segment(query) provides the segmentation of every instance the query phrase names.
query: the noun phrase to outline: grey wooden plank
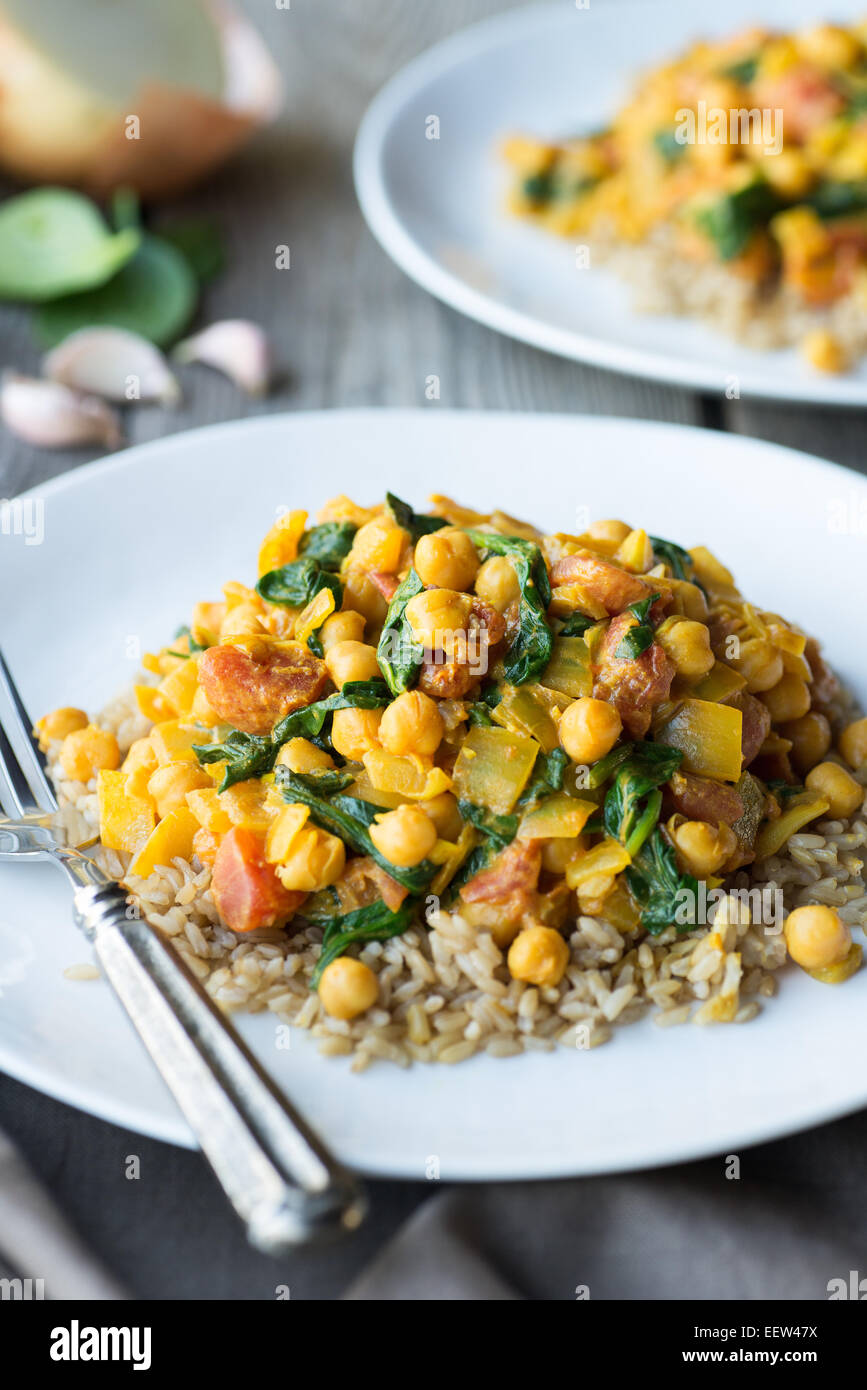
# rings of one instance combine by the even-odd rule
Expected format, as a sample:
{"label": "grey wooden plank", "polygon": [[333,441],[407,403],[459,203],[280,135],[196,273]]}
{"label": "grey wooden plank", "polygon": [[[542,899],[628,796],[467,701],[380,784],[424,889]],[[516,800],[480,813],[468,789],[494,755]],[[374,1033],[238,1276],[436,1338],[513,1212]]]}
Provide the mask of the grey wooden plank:
{"label": "grey wooden plank", "polygon": [[[699,408],[693,394],[560,360],[504,338],[439,304],[397,270],[367,231],[355,199],[351,171],[352,141],[365,107],[382,82],[410,58],[447,33],[505,7],[501,0],[438,0],[437,4],[390,0],[295,0],[289,11],[245,0],[286,79],[287,107],[280,121],[207,185],[172,205],[172,215],[209,213],[224,227],[231,255],[229,268],[207,292],[201,318],[250,317],[268,327],[281,377],[266,402],[250,401],[216,374],[197,367],[183,370],[184,402],[175,410],[143,405],[125,412],[129,442],[142,442],[202,424],[278,410],[368,405],[561,410],[697,421]],[[96,450],[39,452],[2,432],[0,439],[0,495],[10,495],[98,455]],[[0,361],[25,371],[36,370],[39,358],[24,311],[0,311]],[[424,382],[433,373],[441,378],[440,402],[427,402]],[[275,269],[276,246],[290,245],[291,270]]]}
{"label": "grey wooden plank", "polygon": [[867,410],[837,410],[801,407],[796,404],[783,404],[742,401],[727,403],[725,414],[726,427],[735,432],[769,440],[808,452],[867,473]]}

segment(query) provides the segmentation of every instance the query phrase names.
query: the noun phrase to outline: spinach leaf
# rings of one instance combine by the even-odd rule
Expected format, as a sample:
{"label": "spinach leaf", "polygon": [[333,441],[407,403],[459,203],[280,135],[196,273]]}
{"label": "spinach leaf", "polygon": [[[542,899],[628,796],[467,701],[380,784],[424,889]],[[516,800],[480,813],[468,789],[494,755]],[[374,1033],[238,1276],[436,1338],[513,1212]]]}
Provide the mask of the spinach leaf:
{"label": "spinach leaf", "polygon": [[[219,789],[220,793],[237,782],[254,777],[260,777],[273,770],[280,747],[293,737],[305,737],[315,742],[334,710],[346,708],[370,709],[383,707],[390,702],[390,695],[383,681],[375,681],[347,682],[341,691],[289,714],[275,726],[269,737],[247,734],[233,729],[224,742],[192,746],[201,764],[225,761],[227,765]],[[327,776],[344,776],[330,771]]]}
{"label": "spinach leaf", "polygon": [[653,628],[647,620],[652,603],[660,596],[657,592],[647,598],[630,605],[627,610],[635,616],[638,621],[637,626],[628,629],[624,635],[615,652],[615,657],[622,659],[636,659],[653,644],[654,637]]}
{"label": "spinach leaf", "polygon": [[307,639],[307,647],[314,655],[321,659],[324,659],[324,649],[320,638],[318,634],[318,630],[314,629],[309,635]]}
{"label": "spinach leaf", "polygon": [[384,707],[390,703],[390,694],[384,681],[375,679],[367,681],[346,682],[341,690],[324,699],[290,713],[275,725],[270,737],[277,750],[293,736],[311,738],[321,733],[329,716],[336,710],[351,708],[371,710]]}
{"label": "spinach leaf", "polygon": [[747,85],[753,82],[757,73],[759,60],[757,56],[750,56],[729,65],[721,70],[721,75],[729,78],[742,85]]}
{"label": "spinach leaf", "polygon": [[490,715],[487,705],[483,702],[479,701],[472,704],[468,711],[468,721],[470,725],[481,725],[487,727],[493,727],[493,721]]}
{"label": "spinach leaf", "polygon": [[524,810],[532,809],[548,796],[562,789],[565,771],[569,761],[568,757],[562,749],[557,748],[548,753],[540,752],[537,756],[530,779],[519,799],[517,805]]}
{"label": "spinach leaf", "polygon": [[335,596],[335,609],[339,609],[342,602],[343,588],[337,576],[324,568],[318,560],[308,557],[303,557],[265,574],[256,584],[256,592],[269,603],[303,608],[324,588],[330,589]]}
{"label": "spinach leaf", "polygon": [[411,506],[390,492],[386,492],[386,509],[396,524],[409,532],[415,544],[422,535],[430,534],[442,528],[448,524],[444,518],[416,513]]}
{"label": "spinach leaf", "polygon": [[80,291],[86,291],[107,283],[136,253],[140,244],[140,232],[132,227],[112,233],[93,203],[82,194],[59,188],[43,188],[29,191],[6,200],[0,210],[0,299],[42,302]]}
{"label": "spinach leaf", "polygon": [[299,544],[299,550],[302,555],[319,563],[323,569],[339,571],[341,564],[351,549],[357,528],[353,523],[344,520],[323,523],[312,528],[304,533]]}
{"label": "spinach leaf", "polygon": [[679,142],[675,130],[661,129],[654,134],[652,142],[657,152],[661,156],[665,163],[671,166],[677,164],[686,152],[686,143]]}
{"label": "spinach leaf", "polygon": [[270,738],[248,734],[234,729],[222,743],[192,746],[201,765],[225,761],[226,767],[218,790],[222,792],[238,782],[263,775],[271,771],[278,751]]}
{"label": "spinach leaf", "polygon": [[192,270],[181,252],[160,237],[127,229],[117,235],[140,238],[137,251],[107,283],[79,293],[66,295],[40,307],[35,322],[40,340],[48,347],[54,346],[76,330],[97,325],[108,325],[138,333],[163,348],[177,340],[191,318],[198,299],[199,288]]}
{"label": "spinach leaf", "polygon": [[596,620],[576,611],[567,618],[557,635],[562,637],[577,636],[583,636],[588,629],[595,624]]}
{"label": "spinach leaf", "polygon": [[187,625],[182,625],[176,631],[174,635],[174,641],[184,637],[188,637],[189,652],[167,649],[167,654],[184,659],[188,659],[193,654],[206,650],[207,648],[195,640],[192,636],[191,629]]}
{"label": "spinach leaf", "polygon": [[[628,885],[641,910],[641,923],[651,935],[657,935],[676,922],[676,915],[682,904],[679,895],[687,893],[697,895],[698,881],[690,875],[681,875],[678,870],[674,850],[657,827],[641,849],[637,857],[625,871]],[[678,924],[679,930],[690,930],[692,923]]]}
{"label": "spinach leaf", "polygon": [[369,826],[376,815],[387,809],[352,797],[345,797],[339,794],[329,797],[320,776],[292,773],[286,766],[277,766],[276,779],[287,802],[299,802],[309,807],[312,820],[322,828],[339,837],[357,853],[370,856],[394,879],[416,895],[422,893],[436,872],[437,866],[426,860],[410,868],[405,868],[392,864],[375,846],[369,832]]}
{"label": "spinach leaf", "polygon": [[338,915],[317,919],[317,924],[324,925],[322,949],[311,976],[310,988],[317,988],[323,972],[332,961],[343,954],[350,945],[358,941],[384,940],[402,934],[411,925],[417,910],[417,902],[410,900],[403,903],[398,911],[391,911],[382,901]]}
{"label": "spinach leaf", "polygon": [[805,786],[798,784],[791,784],[787,783],[781,779],[774,779],[766,783],[768,790],[771,790],[778,800],[784,802],[795,796],[802,794],[805,790]]}
{"label": "spinach leaf", "polygon": [[513,841],[518,828],[519,818],[516,814],[500,815],[467,800],[458,800],[458,808],[463,819],[478,829],[497,850],[503,850]]}
{"label": "spinach leaf", "polygon": [[663,796],[658,789],[668,781],[680,765],[683,756],[680,750],[649,742],[635,744],[617,772],[612,785],[605,797],[603,816],[604,827],[607,834],[620,841],[634,858],[657,824]]}
{"label": "spinach leaf", "polygon": [[518,634],[510,646],[504,664],[506,678],[511,684],[519,685],[537,678],[550,660],[553,648],[553,635],[546,618],[546,611],[551,599],[550,585],[544,560],[538,545],[523,538],[492,534],[468,528],[467,533],[484,560],[492,556],[504,556],[512,560],[520,587]]}
{"label": "spinach leaf", "polygon": [[226,262],[225,242],[221,231],[215,222],[207,218],[191,218],[160,225],[157,230],[160,237],[174,247],[183,255],[200,284],[210,283],[223,270]]}
{"label": "spinach leaf", "polygon": [[587,782],[588,788],[595,789],[600,787],[609,780],[621,765],[630,755],[636,745],[633,743],[627,742],[612,749],[609,753],[592,765]]}
{"label": "spinach leaf", "polygon": [[677,580],[688,581],[692,570],[692,559],[688,552],[676,543],[651,535],[649,539],[652,545],[655,559],[668,565]]}
{"label": "spinach leaf", "polygon": [[396,696],[408,690],[416,683],[423,659],[423,648],[416,642],[405,613],[407,603],[424,589],[423,582],[412,567],[396,591],[389,605],[377,650],[377,660],[392,694]]}
{"label": "spinach leaf", "polygon": [[695,224],[714,244],[721,260],[726,261],[736,258],[745,249],[755,230],[766,223],[781,205],[779,197],[767,183],[758,179],[740,190],[720,197],[695,211]]}
{"label": "spinach leaf", "polygon": [[867,178],[848,182],[824,181],[807,197],[803,201],[815,209],[819,216],[827,219],[867,210]]}

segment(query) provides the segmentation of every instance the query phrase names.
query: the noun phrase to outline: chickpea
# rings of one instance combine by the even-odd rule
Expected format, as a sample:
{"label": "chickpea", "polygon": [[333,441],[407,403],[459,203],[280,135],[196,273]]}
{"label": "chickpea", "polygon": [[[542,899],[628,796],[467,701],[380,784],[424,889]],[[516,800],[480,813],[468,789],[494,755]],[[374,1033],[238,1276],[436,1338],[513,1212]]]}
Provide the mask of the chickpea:
{"label": "chickpea", "polygon": [[622,722],[616,709],[608,702],[590,697],[581,697],[568,706],[560,719],[559,728],[560,743],[567,754],[575,763],[582,765],[592,763],[604,756],[613,748],[622,730]]}
{"label": "chickpea", "polygon": [[824,762],[810,770],[805,779],[807,789],[824,797],[829,803],[828,816],[833,819],[844,819],[854,814],[859,808],[864,800],[865,790],[845,769],[833,762]]}
{"label": "chickpea", "polygon": [[851,933],[848,925],[843,922],[835,910],[827,906],[811,905],[797,908],[788,915],[784,925],[786,944],[791,958],[805,970],[819,970],[843,961],[851,946]]}
{"label": "chickpea", "polygon": [[343,709],[334,712],[332,724],[331,742],[335,750],[344,758],[358,762],[362,761],[365,753],[379,746],[379,729],[383,714],[382,710]]}
{"label": "chickpea", "polygon": [[701,821],[686,821],[671,832],[680,859],[686,871],[699,879],[706,879],[715,874],[731,856],[737,847],[737,837],[729,826],[722,824],[717,826]]}
{"label": "chickpea", "polygon": [[434,847],[437,839],[436,824],[416,805],[401,805],[397,809],[379,814],[370,828],[370,836],[375,846],[384,857],[398,867],[412,867],[420,863]]}
{"label": "chickpea", "polygon": [[251,603],[242,602],[229,609],[220,626],[219,634],[221,642],[237,636],[243,636],[263,633],[266,629],[261,619],[260,611]]}
{"label": "chickpea", "polygon": [[839,739],[839,749],[842,755],[851,766],[858,770],[867,759],[867,718],[862,718],[849,724],[842,732]]}
{"label": "chickpea", "polygon": [[381,515],[362,525],[356,533],[348,563],[364,570],[393,574],[399,569],[403,550],[411,542],[408,533],[398,526],[386,515]]}
{"label": "chickpea", "polygon": [[687,619],[674,621],[670,626],[665,622],[657,632],[657,639],[675,666],[678,674],[688,680],[697,680],[710,671],[716,660],[711,649],[709,632],[704,623]]}
{"label": "chickpea", "polygon": [[569,947],[559,932],[550,927],[534,926],[521,930],[508,950],[507,962],[511,977],[541,987],[557,986],[563,977],[570,958]]}
{"label": "chickpea", "polygon": [[504,556],[493,556],[484,562],[479,569],[475,581],[475,593],[485,602],[502,613],[520,594],[520,586],[512,561]]}
{"label": "chickpea", "polygon": [[36,725],[34,732],[37,736],[41,751],[46,752],[51,741],[65,739],[68,734],[86,727],[89,721],[86,713],[74,707],[61,707],[39,720]]}
{"label": "chickpea", "polygon": [[163,818],[173,811],[186,806],[186,796],[189,792],[213,786],[213,782],[205,772],[195,764],[188,761],[168,763],[157,768],[148,781],[147,786],[148,795],[154,801],[159,819]]}
{"label": "chickpea", "polygon": [[594,539],[613,543],[619,546],[631,533],[632,528],[622,521],[613,519],[600,519],[590,524],[587,534]]}
{"label": "chickpea", "polygon": [[284,887],[290,891],[317,892],[333,884],[343,872],[345,865],[345,846],[340,838],[317,827],[305,826],[293,836],[287,855],[283,862],[275,866],[276,872]]}
{"label": "chickpea", "polygon": [[762,698],[771,715],[772,722],[776,725],[792,722],[799,719],[809,711],[811,701],[809,687],[802,678],[790,673],[785,673],[779,682],[771,689],[764,692]]}
{"label": "chickpea", "polygon": [[763,639],[752,638],[740,642],[740,649],[738,655],[725,658],[732,667],[746,679],[748,692],[756,694],[766,691],[777,685],[785,672],[781,653],[769,642]]}
{"label": "chickpea", "polygon": [[444,792],[418,804],[433,822],[439,838],[453,842],[458,839],[463,828],[463,820],[458,809],[457,798],[450,792]]}
{"label": "chickpea", "polygon": [[318,631],[323,650],[327,654],[332,647],[345,641],[362,642],[365,625],[363,613],[350,610],[345,610],[329,616]]}
{"label": "chickpea", "polygon": [[345,640],[336,643],[328,649],[325,658],[325,663],[334,684],[341,688],[348,682],[373,680],[381,677],[375,648],[359,641]]}
{"label": "chickpea", "polygon": [[60,752],[60,762],[65,775],[72,780],[87,782],[100,770],[116,770],[120,763],[120,753],[117,741],[113,734],[89,723],[83,728],[75,729],[64,738]]}
{"label": "chickpea", "polygon": [[380,591],[372,582],[365,571],[355,568],[348,568],[343,576],[344,588],[344,602],[348,608],[357,611],[370,626],[371,630],[379,628],[383,623],[387,614],[388,604]]}
{"label": "chickpea", "polygon": [[444,732],[444,725],[436,703],[432,698],[420,691],[411,691],[399,695],[383,712],[380,730],[380,739],[384,747],[390,752],[397,755],[415,754],[423,756],[432,756],[439,746]]}
{"label": "chickpea", "polygon": [[304,773],[333,768],[334,762],[330,755],[307,739],[297,737],[290,740],[281,748],[276,760],[276,765],[286,766],[294,773]]}
{"label": "chickpea", "polygon": [[349,1020],[367,1011],[377,1000],[379,991],[377,976],[366,964],[352,957],[344,956],[333,960],[325,969],[319,982],[318,993],[323,1006],[332,1017],[343,1020]]}
{"label": "chickpea", "polygon": [[472,601],[469,595],[450,589],[437,588],[425,590],[408,601],[405,612],[415,640],[430,650],[441,650],[449,654],[456,644],[455,633],[465,633],[470,614]]}
{"label": "chickpea", "polygon": [[829,722],[823,714],[812,710],[798,718],[780,726],[779,733],[793,744],[790,756],[797,770],[803,774],[807,772],[822,760],[830,747],[831,741],[831,731]]}
{"label": "chickpea", "polygon": [[425,585],[456,590],[468,590],[472,587],[480,567],[480,562],[475,548],[468,535],[457,529],[446,528],[420,537],[416,545],[414,556],[414,568]]}

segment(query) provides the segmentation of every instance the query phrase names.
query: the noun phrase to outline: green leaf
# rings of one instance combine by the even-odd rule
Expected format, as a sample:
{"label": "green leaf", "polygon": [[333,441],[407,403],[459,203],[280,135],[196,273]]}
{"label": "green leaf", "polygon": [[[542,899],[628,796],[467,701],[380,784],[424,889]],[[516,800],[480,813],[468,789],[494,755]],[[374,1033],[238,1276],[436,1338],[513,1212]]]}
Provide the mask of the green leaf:
{"label": "green leaf", "polygon": [[[184,257],[170,243],[144,232],[137,251],[107,283],[81,293],[67,295],[41,307],[36,316],[36,327],[39,338],[47,346],[53,346],[78,329],[99,325],[119,327],[139,334],[162,347],[169,345],[179,336],[191,318],[197,303],[198,289],[195,278]],[[116,235],[137,238],[136,233],[127,230]]]}
{"label": "green leaf", "polygon": [[332,521],[311,528],[302,535],[299,546],[300,553],[307,558],[317,561],[323,569],[339,571],[342,562],[351,549],[357,529],[355,525],[348,521]]}
{"label": "green leaf", "polygon": [[583,636],[588,629],[595,624],[596,620],[578,612],[573,612],[560,629],[557,635],[562,637],[573,636]]}
{"label": "green leaf", "polygon": [[674,578],[684,581],[688,581],[692,573],[692,558],[687,551],[676,543],[651,535],[649,539],[652,545],[655,559],[668,565]]}
{"label": "green leaf", "polygon": [[530,779],[516,805],[523,810],[532,809],[548,796],[562,789],[565,772],[569,762],[568,756],[561,748],[555,748],[550,753],[540,752],[537,756]]}
{"label": "green leaf", "polygon": [[656,825],[661,808],[662,798],[658,789],[668,781],[680,765],[683,756],[680,750],[649,742],[643,742],[634,745],[616,773],[613,783],[605,798],[603,813],[605,833],[621,842],[634,858]]}
{"label": "green leaf", "polygon": [[592,765],[587,782],[588,788],[595,789],[605,784],[613,775],[625,760],[629,757],[636,745],[632,743],[624,743],[616,747],[609,753]]}
{"label": "green leaf", "polygon": [[729,65],[721,70],[721,75],[729,78],[742,85],[748,85],[753,82],[757,74],[759,61],[758,56],[750,56]]}
{"label": "green leaf", "polygon": [[278,749],[274,747],[270,738],[253,735],[233,730],[222,743],[192,746],[201,765],[225,761],[226,767],[218,790],[222,792],[238,782],[261,776],[272,770]]}
{"label": "green leaf", "polygon": [[277,766],[276,778],[286,802],[299,802],[309,807],[311,819],[322,828],[339,837],[357,853],[370,856],[394,879],[416,895],[422,893],[436,872],[438,867],[425,859],[410,869],[394,865],[376,848],[368,828],[376,815],[383,813],[388,809],[359,799],[340,795],[327,796],[321,779],[305,774],[294,774],[286,766]]}
{"label": "green leaf", "polygon": [[550,585],[544,560],[537,544],[523,538],[504,536],[467,528],[466,532],[484,560],[494,555],[507,557],[512,561],[520,587],[518,632],[509,649],[504,664],[505,677],[511,684],[518,685],[537,679],[549,662],[553,648],[553,635],[546,618],[546,611],[551,599]]}
{"label": "green leaf", "polygon": [[803,201],[816,210],[820,217],[830,219],[867,210],[867,178],[848,182],[824,181],[809,195]]}
{"label": "green leaf", "polygon": [[499,850],[503,850],[514,840],[519,824],[519,817],[513,814],[499,815],[470,801],[460,799],[458,803],[458,808],[463,819],[477,829]]}
{"label": "green leaf", "polygon": [[317,559],[305,556],[262,575],[256,586],[256,592],[269,603],[300,607],[306,606],[324,587],[330,589],[335,596],[335,609],[339,609],[342,602],[343,588],[339,579],[330,571],[325,569]]}
{"label": "green leaf", "polygon": [[[625,873],[629,887],[640,908],[642,924],[650,934],[656,935],[675,923],[678,909],[682,904],[678,896],[683,893],[698,894],[698,881],[690,875],[679,875],[673,848],[665,839],[660,829],[656,828]],[[678,924],[680,930],[689,930],[692,924]]]}
{"label": "green leaf", "polygon": [[423,535],[430,534],[442,528],[448,524],[444,518],[440,517],[416,513],[411,506],[391,493],[386,492],[386,509],[396,524],[409,532],[414,544]]}
{"label": "green leaf", "polygon": [[341,914],[317,919],[317,925],[324,925],[322,949],[311,976],[311,988],[317,988],[323,972],[332,961],[345,953],[350,945],[359,941],[384,940],[404,933],[413,921],[419,904],[411,899],[402,904],[398,911],[391,911],[382,901]]}
{"label": "green leaf", "polygon": [[661,597],[657,592],[642,600],[627,606],[627,611],[637,618],[637,626],[627,630],[615,652],[615,657],[622,659],[636,659],[653,644],[654,637],[653,628],[647,620],[649,612],[655,600]]}
{"label": "green leaf", "polygon": [[50,301],[77,291],[90,291],[110,280],[139,251],[141,236],[135,229],[111,232],[93,203],[83,195],[62,189],[46,188],[31,191],[9,199],[0,208],[0,299],[36,302]]}
{"label": "green leaf", "polygon": [[423,660],[423,649],[415,640],[405,612],[408,602],[424,589],[424,584],[412,567],[397,589],[389,605],[377,650],[377,660],[394,697],[408,690],[416,683]]}
{"label": "green leaf", "polygon": [[757,179],[740,190],[720,197],[696,208],[694,214],[696,225],[714,244],[721,260],[728,261],[740,255],[757,229],[766,224],[781,205],[780,198],[768,184]]}
{"label": "green leaf", "polygon": [[481,725],[487,727],[493,727],[493,721],[490,715],[488,707],[484,702],[479,701],[474,703],[469,707],[468,714],[468,721],[471,726]]}
{"label": "green leaf", "polygon": [[686,152],[686,143],[678,141],[676,131],[669,129],[663,129],[656,132],[652,139],[654,147],[665,163],[671,166],[677,164]]}
{"label": "green leaf", "polygon": [[159,226],[158,235],[180,252],[187,262],[200,285],[208,284],[224,269],[226,261],[225,241],[221,230],[212,220],[205,218],[193,218]]}

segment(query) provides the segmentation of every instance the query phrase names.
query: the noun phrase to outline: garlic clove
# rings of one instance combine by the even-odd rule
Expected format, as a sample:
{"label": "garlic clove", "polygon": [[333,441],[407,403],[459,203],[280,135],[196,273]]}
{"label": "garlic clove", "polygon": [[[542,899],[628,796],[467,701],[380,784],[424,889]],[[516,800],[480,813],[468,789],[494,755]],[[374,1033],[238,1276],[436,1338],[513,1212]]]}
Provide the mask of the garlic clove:
{"label": "garlic clove", "polygon": [[42,448],[60,448],[94,444],[116,449],[123,441],[118,414],[102,400],[75,392],[60,384],[8,371],[0,383],[0,418],[12,433],[29,443]]}
{"label": "garlic clove", "polygon": [[271,368],[268,340],[263,330],[257,324],[244,320],[236,319],[217,322],[178,344],[171,355],[180,363],[202,363],[222,372],[249,394],[259,396],[266,394],[268,388]]}
{"label": "garlic clove", "polygon": [[147,339],[131,331],[112,327],[83,328],[71,334],[43,358],[43,374],[49,379],[75,390],[92,393],[113,401],[127,402],[156,400],[164,404],[174,404],[181,398],[178,384],[161,352]]}

